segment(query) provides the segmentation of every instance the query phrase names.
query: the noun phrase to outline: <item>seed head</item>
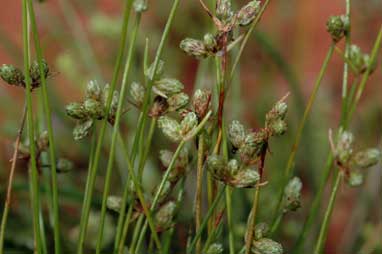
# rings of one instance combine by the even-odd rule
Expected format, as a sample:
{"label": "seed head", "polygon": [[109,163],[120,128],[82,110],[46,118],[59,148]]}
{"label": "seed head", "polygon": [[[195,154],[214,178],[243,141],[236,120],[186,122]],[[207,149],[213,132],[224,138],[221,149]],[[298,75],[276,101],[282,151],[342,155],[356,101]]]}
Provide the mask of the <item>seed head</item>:
{"label": "seed head", "polygon": [[70,171],[73,170],[74,167],[73,162],[65,158],[59,158],[57,161],[56,165],[56,169],[58,173],[65,173]]}
{"label": "seed head", "polygon": [[285,121],[281,119],[276,119],[272,121],[271,120],[269,127],[273,136],[280,136],[284,134],[285,133],[287,129],[287,125]]}
{"label": "seed head", "polygon": [[342,164],[346,164],[352,155],[353,153],[353,147],[352,149],[354,138],[352,132],[340,130],[335,151],[337,158]]}
{"label": "seed head", "polygon": [[257,240],[258,240],[265,237],[268,234],[269,230],[269,225],[266,223],[262,222],[257,224],[256,225],[254,229],[254,239]]}
{"label": "seed head", "polygon": [[172,141],[176,142],[180,141],[182,137],[180,131],[180,124],[175,120],[169,117],[165,116],[161,116],[160,118],[159,116],[158,124],[159,128],[161,128],[164,134]]}
{"label": "seed head", "polygon": [[227,167],[231,175],[235,175],[239,170],[240,164],[239,166],[239,162],[235,159],[232,159],[228,162]]}
{"label": "seed head", "polygon": [[217,40],[216,42],[215,36],[210,33],[206,33],[208,34],[205,34],[203,38],[203,42],[205,46],[208,51],[214,52],[217,46]]}
{"label": "seed head", "polygon": [[143,13],[144,12],[148,9],[146,1],[142,0],[135,0],[133,5],[135,12],[139,13]]}
{"label": "seed head", "polygon": [[164,78],[155,82],[154,87],[155,88],[154,91],[155,92],[159,95],[166,98],[171,95],[176,94],[180,92],[184,89],[184,86],[179,80],[170,78]]}
{"label": "seed head", "polygon": [[214,177],[219,179],[227,174],[226,169],[226,164],[222,156],[218,155],[209,155],[207,159],[207,163],[208,169]]}
{"label": "seed head", "polygon": [[66,111],[67,115],[75,119],[77,119],[81,120],[87,118],[87,113],[84,108],[82,104],[80,103],[75,102],[68,104],[66,107]]}
{"label": "seed head", "polygon": [[82,139],[89,135],[90,130],[93,125],[93,120],[91,119],[87,119],[89,120],[86,120],[77,124],[73,130],[73,134],[74,140],[76,140],[77,141]]}
{"label": "seed head", "polygon": [[197,115],[193,112],[189,112],[183,119],[180,124],[180,132],[183,137],[184,137],[188,134],[196,127],[198,123],[198,119]]}
{"label": "seed head", "polygon": [[257,254],[281,254],[283,253],[283,249],[281,244],[271,239],[267,238],[261,238],[261,239],[253,241],[252,247],[251,249],[252,253]]}
{"label": "seed head", "polygon": [[347,182],[349,186],[353,187],[357,187],[361,185],[362,185],[363,181],[364,181],[364,177],[362,173],[358,170],[352,170],[347,178]]}
{"label": "seed head", "polygon": [[167,102],[169,106],[168,111],[173,112],[171,111],[175,111],[185,107],[188,104],[189,100],[189,96],[186,94],[182,92],[173,95],[167,99]]}
{"label": "seed head", "polygon": [[250,188],[254,187],[259,180],[260,180],[260,176],[256,169],[254,168],[246,168],[237,172],[232,179],[229,184],[237,188]]}
{"label": "seed head", "polygon": [[[39,62],[37,61],[33,61],[31,64],[29,71],[32,82],[32,88],[36,88],[40,86],[41,80],[41,78],[39,66]],[[44,78],[47,78],[49,74],[49,67],[46,61],[43,58],[42,63],[43,70],[44,76]]]}
{"label": "seed head", "polygon": [[255,0],[248,3],[248,4],[241,8],[237,14],[237,20],[240,26],[245,26],[249,24],[253,21],[260,10],[260,1]]}
{"label": "seed head", "polygon": [[167,229],[171,227],[173,223],[173,218],[176,210],[176,206],[175,202],[171,201],[168,202],[159,208],[158,212],[155,215],[155,220],[159,231],[162,231]]}
{"label": "seed head", "polygon": [[101,96],[102,92],[99,84],[97,80],[92,80],[88,82],[86,90],[85,97],[87,99],[101,100]]}
{"label": "seed head", "polygon": [[284,193],[284,212],[291,211],[296,211],[301,205],[301,197],[302,183],[299,177],[293,177],[289,182],[285,188]]}
{"label": "seed head", "polygon": [[231,0],[220,0],[217,5],[216,8],[216,14],[217,18],[226,23],[228,23],[232,18],[234,13],[233,13],[231,5]]}
{"label": "seed head", "polygon": [[42,131],[44,132],[41,132],[39,137],[37,141],[37,147],[39,151],[43,151],[47,149],[49,146],[49,139],[48,132],[46,131]]}
{"label": "seed head", "polygon": [[112,195],[107,197],[107,205],[106,203],[107,208],[114,211],[119,213],[120,211],[121,206],[122,202],[122,198],[118,196],[114,196]]}
{"label": "seed head", "polygon": [[338,42],[345,36],[348,31],[350,22],[349,21],[348,17],[344,15],[340,15],[342,16],[331,16],[328,20],[326,25],[328,33],[331,35],[333,42],[337,43]]}
{"label": "seed head", "polygon": [[206,252],[206,254],[219,254],[223,253],[224,250],[222,244],[218,243],[215,243],[211,244],[208,248]]}
{"label": "seed head", "polygon": [[206,47],[202,41],[190,38],[185,38],[187,39],[182,40],[180,44],[180,48],[186,53],[189,55],[194,57],[198,59],[206,58],[208,55],[208,51]]}
{"label": "seed head", "polygon": [[192,105],[194,109],[195,112],[199,118],[200,119],[204,118],[210,106],[211,96],[211,91],[209,90],[203,90],[197,89],[194,94],[192,100]]}
{"label": "seed head", "polygon": [[354,155],[353,160],[355,165],[360,168],[368,168],[373,166],[377,164],[381,158],[381,151],[378,149],[374,148],[370,148],[363,151],[358,152]]}
{"label": "seed head", "polygon": [[228,137],[234,147],[239,148],[243,146],[245,142],[246,134],[246,132],[244,126],[238,121],[235,120],[229,125],[228,130]]}
{"label": "seed head", "polygon": [[165,62],[163,60],[159,60],[158,65],[156,69],[155,76],[153,75],[154,69],[154,63],[155,63],[154,61],[146,71],[145,69],[145,76],[151,80],[156,80],[161,78],[164,72],[164,66]]}
{"label": "seed head", "polygon": [[92,118],[95,119],[102,119],[104,116],[104,109],[103,105],[99,101],[92,99],[86,99],[83,104],[84,109],[87,115]]}
{"label": "seed head", "polygon": [[149,115],[153,117],[158,117],[163,115],[167,110],[169,106],[167,101],[164,97],[158,96],[156,96],[154,100],[154,102],[150,110],[150,111]]}
{"label": "seed head", "polygon": [[372,74],[376,67],[376,62],[371,63],[370,57],[368,54],[364,54],[361,50],[357,45],[351,45],[349,51],[349,53],[348,58],[351,63],[351,65],[355,74],[361,74],[365,72],[369,67]]}
{"label": "seed head", "polygon": [[13,66],[14,65],[3,64],[0,69],[0,76],[4,81],[10,85],[20,86],[24,87],[25,85],[24,80],[25,78],[23,72],[19,69]]}
{"label": "seed head", "polygon": [[137,105],[141,105],[143,102],[145,94],[145,90],[143,86],[136,82],[132,82],[130,88],[130,93],[132,97]]}

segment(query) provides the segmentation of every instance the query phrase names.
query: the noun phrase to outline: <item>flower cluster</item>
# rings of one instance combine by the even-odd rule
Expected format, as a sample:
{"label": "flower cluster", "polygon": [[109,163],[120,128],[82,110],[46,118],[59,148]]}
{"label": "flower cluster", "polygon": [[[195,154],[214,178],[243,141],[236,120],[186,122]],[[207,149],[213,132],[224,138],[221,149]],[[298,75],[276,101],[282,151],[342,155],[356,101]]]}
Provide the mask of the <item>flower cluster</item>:
{"label": "flower cluster", "polygon": [[[232,9],[230,0],[223,0],[218,2],[216,9],[216,17],[211,13],[206,6],[202,3],[203,7],[210,17],[212,17],[214,23],[218,31],[215,35],[207,33],[202,40],[187,38],[181,41],[180,48],[189,55],[199,59],[205,58],[209,56],[222,55],[225,47],[229,42],[228,48],[230,48],[238,41],[233,39],[232,30],[238,26],[247,26],[255,19],[260,10],[260,1],[254,0],[250,2],[235,13]],[[238,40],[240,40],[239,36]]]}
{"label": "flower cluster", "polygon": [[[153,85],[152,90],[156,96],[155,95],[154,101],[149,114],[152,117],[159,117],[165,115],[166,113],[173,112],[180,110],[186,106],[189,102],[189,96],[183,92],[184,86],[180,81],[176,79],[163,77],[164,69],[164,62],[160,60],[155,74],[156,75],[152,75],[153,70],[154,66],[152,65],[148,69],[145,74],[147,78],[153,78]],[[143,104],[146,92],[146,88],[137,82],[133,82],[130,87],[130,93],[134,105],[140,108]]]}
{"label": "flower cluster", "polygon": [[66,111],[67,115],[78,121],[76,126],[73,131],[73,136],[75,140],[80,140],[88,135],[93,125],[95,120],[101,120],[105,118],[112,124],[114,123],[115,117],[117,110],[118,105],[119,95],[118,91],[114,91],[110,108],[108,114],[106,108],[107,99],[110,92],[110,88],[107,84],[102,90],[97,81],[88,81],[84,102],[75,102],[71,103],[66,106]]}
{"label": "flower cluster", "polygon": [[[26,84],[25,83],[25,76],[23,72],[18,68],[12,65],[8,64],[3,64],[0,68],[0,76],[4,81],[10,85],[21,87],[25,88]],[[29,70],[29,74],[31,79],[31,86],[32,90],[39,87],[41,83],[41,77],[40,72],[39,65],[38,61],[34,61],[31,65]],[[44,76],[45,76],[46,79],[50,74],[50,70],[48,65],[46,61],[44,59],[42,62]]]}
{"label": "flower cluster", "polygon": [[376,148],[370,148],[355,152],[353,148],[354,138],[353,134],[351,132],[340,129],[336,144],[332,144],[332,149],[338,165],[340,169],[344,171],[347,182],[350,186],[358,186],[362,184],[364,176],[362,170],[369,168],[375,165],[380,161],[381,157],[381,151]]}
{"label": "flower cluster", "polygon": [[[41,165],[40,160],[41,155],[42,153],[47,151],[49,147],[49,142],[48,133],[47,131],[43,131],[35,141],[36,154],[35,157],[39,168],[46,165]],[[56,171],[59,173],[65,173],[72,170],[74,166],[72,161],[69,160],[65,158],[58,158],[56,162]],[[18,158],[16,159],[24,160],[28,161],[31,157],[30,152],[30,145],[28,144],[20,143],[18,149]]]}
{"label": "flower cluster", "polygon": [[366,70],[370,69],[371,74],[376,68],[376,62],[372,62],[369,55],[365,53],[362,52],[360,48],[356,45],[351,45],[349,51],[348,57],[347,58],[353,71],[356,75],[363,74]]}
{"label": "flower cluster", "polygon": [[301,179],[297,177],[293,177],[288,183],[284,189],[283,204],[284,209],[283,212],[286,213],[290,211],[295,211],[301,207],[301,196],[302,184]]}
{"label": "flower cluster", "polygon": [[192,100],[192,107],[188,109],[184,109],[180,113],[182,120],[179,122],[173,118],[169,116],[161,116],[158,121],[158,125],[162,130],[165,135],[172,141],[177,142],[188,139],[193,136],[194,136],[196,128],[198,124],[206,115],[210,105],[211,93],[208,91],[196,90]]}
{"label": "flower cluster", "polygon": [[287,111],[287,104],[281,100],[275,104],[271,110],[266,115],[265,127],[257,131],[247,130],[244,127],[239,121],[233,121],[228,128],[228,138],[235,152],[235,157],[226,162],[221,155],[212,155],[208,157],[207,162],[208,168],[214,178],[227,184],[239,188],[247,188],[254,187],[261,177],[255,165],[259,162],[261,163],[261,156],[265,154],[268,146],[269,137],[282,135],[286,131],[287,127],[285,120],[284,121]]}
{"label": "flower cluster", "polygon": [[[283,248],[281,244],[267,237],[269,234],[269,227],[267,223],[259,223],[254,227],[253,232],[253,237],[254,235],[253,241],[251,247],[251,253],[256,254],[282,254],[283,252]],[[246,238],[248,234],[248,232],[247,231]]]}

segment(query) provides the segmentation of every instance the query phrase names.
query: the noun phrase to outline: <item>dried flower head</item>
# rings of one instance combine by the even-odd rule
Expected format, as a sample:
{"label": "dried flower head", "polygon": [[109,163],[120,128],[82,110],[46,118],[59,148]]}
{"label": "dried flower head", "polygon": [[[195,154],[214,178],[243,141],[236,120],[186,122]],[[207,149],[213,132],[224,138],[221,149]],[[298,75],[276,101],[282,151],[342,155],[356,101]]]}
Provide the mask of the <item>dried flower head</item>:
{"label": "dried flower head", "polygon": [[73,130],[73,134],[74,140],[76,140],[77,141],[82,139],[89,135],[91,128],[92,127],[94,122],[93,121],[92,119],[89,119],[78,123]]}
{"label": "dried flower head", "polygon": [[133,5],[135,12],[139,13],[143,13],[144,12],[148,9],[147,4],[145,0],[135,0],[133,4]]}
{"label": "dried flower head", "polygon": [[209,90],[203,90],[197,89],[194,94],[192,100],[192,105],[195,112],[199,118],[200,119],[204,118],[208,111],[210,106],[211,96],[211,91]]}
{"label": "dried flower head", "polygon": [[121,208],[122,200],[122,198],[118,196],[108,196],[106,201],[106,205],[108,209],[112,210],[118,213]]}
{"label": "dried flower head", "polygon": [[[41,83],[41,79],[39,63],[38,61],[33,61],[31,64],[29,71],[31,80],[32,82],[32,89],[39,87]],[[43,59],[41,63],[42,65],[44,77],[45,79],[49,76],[50,70],[48,65],[46,61]]]}
{"label": "dried flower head", "polygon": [[166,98],[160,96],[156,96],[153,103],[152,107],[151,107],[149,115],[152,117],[158,117],[164,115],[167,110],[168,110],[169,106],[167,101]]}
{"label": "dried flower head", "polygon": [[352,159],[352,160],[356,167],[361,168],[367,168],[371,167],[375,165],[380,161],[381,157],[381,152],[379,149],[375,148],[370,148],[356,153]]}
{"label": "dried flower head", "polygon": [[223,253],[224,250],[222,244],[218,243],[212,243],[208,248],[206,252],[206,254],[219,254]]}
{"label": "dried flower head", "polygon": [[186,94],[182,92],[170,96],[167,100],[168,106],[168,111],[171,112],[184,108],[188,103],[189,101],[189,96]]}
{"label": "dried flower head", "polygon": [[75,119],[82,120],[86,118],[87,118],[87,113],[82,103],[81,103],[74,102],[67,105],[66,106],[66,111],[67,115]]}
{"label": "dried flower head", "polygon": [[345,165],[349,160],[353,153],[353,147],[354,137],[352,133],[348,131],[344,131],[341,129],[338,135],[337,143],[335,149],[335,154],[339,162]]}
{"label": "dried flower head", "polygon": [[169,96],[179,93],[184,89],[184,86],[179,80],[171,78],[164,78],[155,82],[153,87],[153,91],[159,95],[166,98]]}
{"label": "dried flower head", "polygon": [[144,98],[145,94],[145,89],[143,86],[136,82],[132,82],[130,88],[130,93],[132,97],[133,98],[135,103],[139,106],[143,103]]}
{"label": "dried flower head", "polygon": [[268,233],[270,229],[268,224],[263,222],[256,224],[256,225],[254,229],[254,239],[257,240],[258,240],[265,237]]}
{"label": "dried flower head", "polygon": [[155,221],[157,226],[157,230],[159,231],[163,231],[168,229],[172,226],[173,222],[173,218],[175,214],[176,208],[176,203],[172,201],[169,201],[160,207],[158,211],[156,212],[155,217]]}
{"label": "dried flower head", "polygon": [[235,120],[236,121],[232,121],[228,128],[228,137],[230,141],[234,147],[239,148],[243,146],[245,142],[246,136],[246,131],[244,127],[240,122]]}
{"label": "dried flower head", "polygon": [[87,99],[101,100],[102,92],[101,88],[97,80],[92,80],[90,81],[89,81],[86,88],[85,97]]}
{"label": "dried flower head", "polygon": [[145,76],[151,80],[156,80],[161,78],[164,73],[164,68],[165,62],[163,60],[159,60],[156,68],[155,75],[153,75],[154,69],[155,65],[154,67],[155,62],[154,61],[146,71],[145,69]]}

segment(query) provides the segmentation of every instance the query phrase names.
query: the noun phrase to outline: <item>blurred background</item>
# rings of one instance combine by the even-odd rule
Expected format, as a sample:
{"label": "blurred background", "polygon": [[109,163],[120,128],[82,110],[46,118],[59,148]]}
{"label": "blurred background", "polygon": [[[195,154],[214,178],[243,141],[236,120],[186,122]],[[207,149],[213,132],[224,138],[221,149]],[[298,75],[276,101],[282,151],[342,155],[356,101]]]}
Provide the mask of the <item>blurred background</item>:
{"label": "blurred background", "polygon": [[[250,128],[261,127],[266,113],[277,100],[289,91],[288,133],[270,144],[272,155],[267,159],[266,176],[270,183],[261,196],[260,218],[265,221],[270,219],[276,201],[274,197],[287,160],[299,120],[331,41],[326,31],[325,23],[329,16],[345,13],[345,0],[320,1],[310,0],[278,0],[271,2],[255,33],[250,39],[245,50],[227,102],[227,120],[240,119]],[[47,0],[42,3],[35,2],[35,6],[40,36],[46,59],[54,74],[49,80],[50,99],[54,113],[53,117],[58,155],[72,160],[75,166],[71,172],[59,175],[62,226],[69,254],[75,243],[83,192],[85,186],[89,141],[74,142],[71,132],[75,123],[65,115],[65,104],[82,99],[87,81],[97,79],[102,83],[110,82],[118,48],[119,33],[121,25],[122,1],[98,0]],[[277,238],[285,247],[287,253],[299,233],[316,191],[329,149],[328,142],[328,128],[337,129],[340,114],[343,62],[339,54],[334,54],[309,118],[296,159],[295,173],[302,178],[304,184],[302,209],[286,217]],[[382,211],[381,164],[368,171],[363,187],[353,189],[345,185],[341,186],[334,212],[325,249],[327,254],[381,253]],[[193,60],[178,49],[179,42],[186,37],[201,38],[207,32],[211,31],[211,22],[202,10],[197,1],[182,0],[163,55],[166,76],[178,78],[186,85],[186,92],[192,93],[196,79],[202,87],[214,87],[213,62]],[[379,65],[369,81],[351,125],[352,130],[360,147],[381,146],[382,124],[382,78],[381,53],[379,53]],[[24,90],[6,85],[0,80],[0,205],[3,205],[10,166],[10,160],[23,107]],[[12,206],[7,229],[6,240],[7,248],[27,254],[33,244],[26,164],[19,163],[14,184]],[[0,16],[0,64],[9,63],[22,68],[22,53],[21,1],[1,1]],[[149,1],[149,9],[143,16],[141,29],[138,36],[138,45],[129,82],[143,80],[142,61],[145,39],[149,38],[150,58],[153,59],[172,0]],[[382,21],[382,0],[352,0],[352,42],[360,46],[364,52],[370,52]],[[184,248],[191,216],[194,188],[195,169],[191,169],[187,182],[186,203],[182,209],[184,224],[178,224],[174,252]],[[238,246],[241,242],[247,216],[250,209],[251,191],[241,191],[234,192],[234,217]],[[145,186],[149,190],[156,184],[161,168],[158,162],[158,150],[169,146],[157,130],[145,178]],[[95,211],[99,210],[105,166],[107,162],[108,151],[105,147],[96,185],[96,195],[93,203]],[[127,173],[122,161],[117,159],[114,183],[111,194],[121,195],[120,176],[125,177]],[[127,138],[134,134],[129,130],[135,126],[137,110],[132,107],[123,120],[122,127]],[[105,239],[105,247],[112,238],[117,215],[110,212],[108,219],[109,237]],[[48,196],[48,175],[41,172],[41,193]],[[307,250],[312,250],[312,242],[318,236],[315,230],[306,243]],[[44,204],[44,221],[49,225],[48,206]],[[89,237],[87,244],[90,249],[95,243],[95,237]],[[326,192],[321,211],[326,208],[328,196]],[[236,0],[233,5],[240,6],[247,2]],[[316,231],[322,219],[316,219]],[[36,113],[39,104],[35,99]],[[343,49],[343,42],[337,46]]]}

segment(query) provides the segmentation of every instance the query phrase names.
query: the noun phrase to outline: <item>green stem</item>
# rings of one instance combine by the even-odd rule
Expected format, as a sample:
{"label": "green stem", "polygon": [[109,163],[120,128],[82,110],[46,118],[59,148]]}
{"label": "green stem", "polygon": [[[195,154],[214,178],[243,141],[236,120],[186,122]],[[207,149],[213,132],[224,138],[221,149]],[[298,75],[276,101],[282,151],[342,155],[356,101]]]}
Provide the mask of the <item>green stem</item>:
{"label": "green stem", "polygon": [[129,253],[133,254],[137,253],[135,251],[136,249],[137,243],[139,239],[140,233],[143,225],[142,224],[144,221],[144,216],[142,215],[140,215],[134,229],[132,240],[130,246]]}
{"label": "green stem", "polygon": [[33,35],[37,59],[39,66],[40,77],[43,106],[43,110],[45,115],[46,125],[48,130],[49,150],[49,156],[51,167],[51,185],[52,189],[53,217],[54,224],[53,229],[54,233],[55,253],[57,254],[61,253],[60,232],[59,206],[57,178],[56,159],[55,142],[53,129],[52,124],[51,110],[48,96],[47,85],[44,69],[43,62],[43,54],[39,37],[32,0],[28,0],[31,24]]}
{"label": "green stem", "polygon": [[271,227],[270,234],[270,236],[274,236],[274,235],[277,231],[279,227],[284,216],[284,213],[282,212],[280,212],[276,219],[273,223]]}
{"label": "green stem", "polygon": [[229,77],[231,77],[228,79],[232,79],[233,76],[236,68],[239,63],[239,61],[246,45],[250,37],[256,26],[259,22],[268,5],[270,1],[271,0],[265,0],[265,1],[262,6],[261,9],[258,14],[254,21],[252,22],[246,34],[245,35],[244,39],[243,39],[238,52],[232,66],[231,72]]}
{"label": "green stem", "polygon": [[28,25],[29,21],[28,14],[28,5],[27,0],[22,0],[22,17],[24,60],[25,90],[25,95],[27,103],[27,127],[29,140],[30,160],[29,170],[30,188],[31,202],[33,217],[33,228],[35,243],[34,242],[36,253],[41,253],[42,249],[40,225],[39,208],[39,183],[37,165],[36,156],[35,139],[35,135],[33,115],[33,110],[31,90],[31,78],[29,73],[30,65],[29,36],[29,32]]}
{"label": "green stem", "polygon": [[174,0],[172,7],[170,12],[159,44],[156,53],[155,59],[153,65],[152,72],[150,76],[147,81],[147,87],[143,103],[143,107],[139,119],[136,134],[134,138],[132,152],[132,161],[134,164],[137,148],[139,144],[139,140],[143,132],[146,121],[150,103],[151,93],[152,88],[156,72],[163,52],[164,46],[169,34],[176,11],[179,5],[180,0]]}
{"label": "green stem", "polygon": [[201,236],[204,230],[208,223],[209,219],[213,214],[220,200],[225,192],[225,190],[226,186],[224,186],[220,191],[215,199],[212,203],[204,218],[200,228],[199,231],[197,231],[195,236],[188,247],[186,253],[188,254],[192,253],[196,245],[196,243]]}
{"label": "green stem", "polygon": [[258,207],[260,192],[260,186],[261,185],[257,184],[255,191],[253,203],[250,216],[251,219],[247,227],[247,234],[245,246],[245,253],[248,254],[250,253],[252,242],[254,230],[256,223],[256,219]]}
{"label": "green stem", "polygon": [[27,108],[25,103],[25,105],[23,111],[19,129],[18,130],[16,139],[15,144],[14,152],[12,158],[11,170],[10,171],[7,189],[5,202],[3,212],[1,223],[0,232],[0,254],[4,254],[4,244],[5,230],[8,216],[9,210],[11,203],[12,190],[14,175],[18,158],[19,146],[21,142],[22,134],[24,129],[26,117]]}
{"label": "green stem", "polygon": [[[86,227],[87,227],[90,210],[91,201],[96,177],[97,173],[98,166],[101,155],[101,150],[104,137],[106,129],[107,121],[107,116],[102,121],[102,123],[98,138],[94,159],[91,169],[89,172],[89,176],[88,181],[86,185],[86,189],[85,194],[81,216],[80,230],[79,235],[79,240],[77,248],[77,253],[82,254],[86,233]],[[106,112],[109,112],[110,107],[113,95],[116,85],[121,67],[125,48],[127,31],[128,27],[130,13],[133,1],[131,0],[127,0],[125,3],[123,21],[122,31],[121,33],[119,50],[117,59],[110,88],[110,92],[107,99],[106,104]]]}
{"label": "green stem", "polygon": [[322,251],[323,246],[326,240],[326,236],[328,231],[328,229],[330,222],[331,215],[333,211],[334,206],[336,197],[340,183],[343,177],[343,173],[341,170],[336,176],[335,181],[330,197],[328,206],[325,212],[324,219],[322,224],[317,242],[314,250],[314,254],[320,254]]}
{"label": "green stem", "polygon": [[235,247],[234,242],[235,244],[234,236],[234,232],[232,214],[232,191],[231,187],[227,187],[226,190],[226,199],[227,217],[228,230],[229,244],[229,253],[231,254],[235,254]]}
{"label": "green stem", "polygon": [[117,252],[119,254],[123,254],[123,251],[125,240],[126,239],[129,227],[131,218],[132,218],[133,212],[133,207],[134,209],[133,202],[132,203],[129,208],[126,217],[123,227],[122,234],[121,238],[120,238],[118,247]]}
{"label": "green stem", "polygon": [[[349,122],[357,106],[365,88],[368,79],[372,71],[372,68],[373,64],[369,64],[369,65],[366,71],[362,77],[361,81],[358,87],[357,86],[357,91],[353,102],[350,108],[349,113],[347,116],[347,122]],[[376,40],[373,47],[370,58],[370,63],[375,63],[376,61],[381,42],[382,38],[382,26],[381,26]]]}
{"label": "green stem", "polygon": [[138,177],[141,182],[143,176],[145,164],[147,160],[148,155],[151,148],[151,146],[153,135],[155,131],[157,120],[157,119],[155,116],[151,121],[148,136],[146,140],[148,141],[143,140],[143,134],[139,142],[141,144],[146,144],[144,151],[142,151],[139,164],[138,171]]}
{"label": "green stem", "polygon": [[285,187],[288,181],[291,176],[292,170],[295,163],[295,159],[302,135],[305,126],[309,115],[316,98],[324,76],[326,72],[329,63],[334,51],[335,45],[336,44],[332,44],[329,49],[320,70],[318,77],[316,81],[311,95],[310,96],[307,104],[302,118],[299,124],[290,155],[289,156],[287,164],[284,170],[284,176],[282,184],[280,188],[280,191],[278,195],[278,201],[274,215],[274,222],[277,218],[279,213],[280,213],[283,195]]}
{"label": "green stem", "polygon": [[[204,145],[204,136],[202,132],[199,136],[198,145],[198,151],[197,172],[196,188],[195,199],[195,203],[194,207],[195,211],[195,231],[199,231],[200,225],[201,227],[202,203],[202,190],[203,174],[204,156],[205,158]],[[200,254],[201,252],[201,242],[199,239],[196,244],[196,254]]]}
{"label": "green stem", "polygon": [[121,89],[119,97],[117,110],[114,124],[113,128],[112,137],[108,162],[106,171],[105,182],[103,193],[103,199],[101,211],[100,223],[96,248],[96,254],[99,254],[101,250],[103,237],[103,232],[106,213],[106,208],[107,199],[109,195],[111,180],[112,172],[114,164],[115,154],[115,149],[119,132],[119,126],[123,110],[126,93],[128,89],[127,81],[133,57],[136,40],[141,18],[141,14],[139,12],[136,17],[135,23],[133,27],[132,34],[130,38],[129,45],[128,56],[125,65],[122,82]]}

